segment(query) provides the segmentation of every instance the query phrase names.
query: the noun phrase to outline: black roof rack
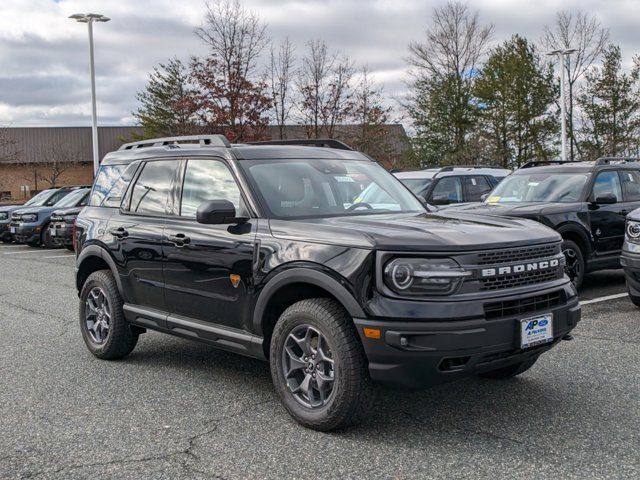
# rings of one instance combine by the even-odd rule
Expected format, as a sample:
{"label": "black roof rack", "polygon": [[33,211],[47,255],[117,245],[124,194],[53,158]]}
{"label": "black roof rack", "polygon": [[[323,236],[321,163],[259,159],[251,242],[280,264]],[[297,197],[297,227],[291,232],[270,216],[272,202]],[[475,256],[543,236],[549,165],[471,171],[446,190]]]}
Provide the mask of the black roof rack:
{"label": "black roof rack", "polygon": [[440,172],[453,171],[457,168],[478,169],[503,169],[504,167],[492,165],[449,165],[440,168]]}
{"label": "black roof rack", "polygon": [[570,163],[581,163],[580,161],[572,160],[562,161],[564,160],[538,160],[534,161],[530,161],[519,167],[520,169],[538,167],[536,166],[555,165],[560,165]]}
{"label": "black roof rack", "polygon": [[601,157],[596,160],[595,165],[607,165],[615,163],[623,163],[636,162],[640,161],[640,159],[635,157]]}
{"label": "black roof rack", "polygon": [[230,143],[224,135],[217,134],[219,135],[205,135],[183,136],[170,137],[151,139],[128,143],[122,145],[118,150],[130,150],[144,148],[167,146],[185,144],[197,144],[201,147],[207,146],[216,147],[230,147]]}
{"label": "black roof rack", "polygon": [[344,150],[353,150],[350,146],[340,141],[333,139],[287,139],[285,140],[271,140],[267,141],[245,142],[249,145],[293,145],[312,146],[330,148]]}

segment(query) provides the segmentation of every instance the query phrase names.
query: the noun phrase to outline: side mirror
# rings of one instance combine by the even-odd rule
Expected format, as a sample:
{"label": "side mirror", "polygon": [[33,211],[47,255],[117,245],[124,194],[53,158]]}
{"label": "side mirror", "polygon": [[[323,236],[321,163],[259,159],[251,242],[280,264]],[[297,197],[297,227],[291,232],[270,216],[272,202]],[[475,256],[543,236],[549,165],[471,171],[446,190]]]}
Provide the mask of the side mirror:
{"label": "side mirror", "polygon": [[487,193],[484,193],[486,194],[481,195],[480,199],[482,202],[486,201],[486,200],[489,196],[491,194]]}
{"label": "side mirror", "polygon": [[596,197],[595,199],[595,203],[601,205],[606,205],[613,204],[617,203],[617,198],[614,194],[610,193],[604,193],[606,194],[601,194]]}
{"label": "side mirror", "polygon": [[435,205],[449,205],[450,201],[448,197],[446,196],[439,196],[432,198],[432,203]]}
{"label": "side mirror", "polygon": [[236,213],[234,205],[229,200],[209,200],[200,204],[196,212],[196,219],[198,223],[205,224],[231,224],[240,223],[246,220],[245,218],[240,218],[236,217]]}

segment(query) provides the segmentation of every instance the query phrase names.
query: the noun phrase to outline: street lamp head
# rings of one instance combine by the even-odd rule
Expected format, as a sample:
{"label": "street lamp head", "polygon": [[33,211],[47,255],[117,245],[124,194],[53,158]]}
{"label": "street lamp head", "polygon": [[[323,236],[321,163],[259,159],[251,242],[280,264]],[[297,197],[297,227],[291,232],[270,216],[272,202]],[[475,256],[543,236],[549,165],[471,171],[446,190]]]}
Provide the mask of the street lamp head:
{"label": "street lamp head", "polygon": [[545,55],[554,56],[552,55],[557,55],[563,52],[561,51],[563,50],[552,50],[554,51],[550,51]]}
{"label": "street lamp head", "polygon": [[107,22],[111,19],[101,14],[88,13],[90,14],[73,14],[68,18],[73,19],[81,23],[98,22]]}
{"label": "street lamp head", "polygon": [[577,52],[578,50],[574,48],[570,49],[566,49],[561,53],[566,54],[571,54]]}

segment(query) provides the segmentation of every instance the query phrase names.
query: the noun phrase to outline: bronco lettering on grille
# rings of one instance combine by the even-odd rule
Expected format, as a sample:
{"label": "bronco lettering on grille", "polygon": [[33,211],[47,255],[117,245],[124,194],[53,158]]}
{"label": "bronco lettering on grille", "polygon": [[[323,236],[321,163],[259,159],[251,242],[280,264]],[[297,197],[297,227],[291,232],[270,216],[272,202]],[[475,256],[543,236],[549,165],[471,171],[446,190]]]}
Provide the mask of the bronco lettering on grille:
{"label": "bronco lettering on grille", "polygon": [[557,267],[559,266],[559,259],[552,259],[538,262],[530,262],[522,264],[491,268],[486,268],[481,270],[481,277],[488,277],[521,273],[533,271],[544,270]]}

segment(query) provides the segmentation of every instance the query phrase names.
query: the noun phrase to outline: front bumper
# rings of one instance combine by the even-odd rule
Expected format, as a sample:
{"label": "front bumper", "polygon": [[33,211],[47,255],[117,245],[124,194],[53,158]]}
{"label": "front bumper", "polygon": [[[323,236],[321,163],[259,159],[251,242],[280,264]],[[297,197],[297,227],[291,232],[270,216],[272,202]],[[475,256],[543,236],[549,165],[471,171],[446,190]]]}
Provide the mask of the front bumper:
{"label": "front bumper", "polygon": [[58,222],[54,223],[51,223],[49,227],[50,236],[51,240],[54,245],[63,246],[69,246],[73,244],[73,239],[72,235],[73,231],[73,225],[62,222]]}
{"label": "front bumper", "polygon": [[13,236],[14,240],[18,243],[35,243],[40,242],[43,227],[39,225],[28,225],[13,223],[9,225],[13,232]]}
{"label": "front bumper", "polygon": [[[620,264],[622,265],[625,275],[629,291],[631,295],[638,296],[640,297],[640,245],[636,244],[630,244],[626,240],[620,258]],[[630,251],[632,248],[638,252],[634,252]]]}
{"label": "front bumper", "polygon": [[[515,314],[512,307],[503,310],[506,314],[497,318],[456,319],[429,321],[405,321],[362,319],[354,319],[368,359],[370,375],[374,381],[396,387],[407,388],[418,388],[447,382],[521,362],[527,359],[538,356],[551,348],[576,326],[580,319],[580,307],[577,296],[568,297],[565,290],[561,301],[550,307],[540,303],[538,309]],[[520,349],[519,319],[536,316],[545,313],[553,313],[553,342],[524,350]],[[365,338],[364,328],[381,329],[381,339]],[[501,298],[502,302],[527,302],[526,298]],[[495,299],[484,299],[484,305],[495,305]],[[541,292],[536,292],[531,298],[541,298]]]}

